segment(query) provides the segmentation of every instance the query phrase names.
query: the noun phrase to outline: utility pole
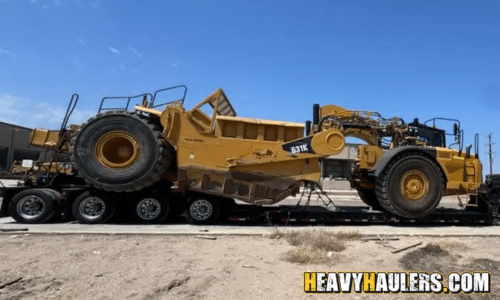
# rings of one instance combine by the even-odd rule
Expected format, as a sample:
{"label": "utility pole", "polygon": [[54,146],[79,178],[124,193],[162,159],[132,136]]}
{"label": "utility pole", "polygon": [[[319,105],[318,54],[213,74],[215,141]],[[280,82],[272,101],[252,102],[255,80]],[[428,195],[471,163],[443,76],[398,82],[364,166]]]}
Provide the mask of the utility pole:
{"label": "utility pole", "polygon": [[492,171],[493,161],[493,157],[495,153],[496,152],[492,151],[492,147],[495,143],[492,142],[492,138],[493,134],[492,132],[489,132],[487,136],[488,142],[485,146],[489,147],[488,148],[489,161],[490,171],[490,176],[493,172]]}

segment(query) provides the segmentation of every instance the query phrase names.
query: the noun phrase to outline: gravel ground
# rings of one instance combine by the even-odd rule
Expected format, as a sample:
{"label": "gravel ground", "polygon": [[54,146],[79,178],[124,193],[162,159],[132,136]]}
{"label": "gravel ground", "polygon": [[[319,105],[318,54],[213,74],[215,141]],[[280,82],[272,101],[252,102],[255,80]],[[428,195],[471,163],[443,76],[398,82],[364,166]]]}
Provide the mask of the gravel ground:
{"label": "gravel ground", "polygon": [[[4,234],[0,237],[0,286],[18,280],[12,284],[0,289],[0,299],[218,299],[287,299],[329,299],[333,298],[406,299],[442,299],[444,295],[369,295],[365,294],[347,295],[310,295],[303,292],[303,272],[310,271],[452,271],[491,271],[493,293],[484,297],[491,299],[499,298],[499,267],[500,241],[496,238],[466,237],[458,239],[402,236],[397,240],[385,242],[356,240],[347,242],[345,250],[331,256],[331,261],[324,264],[303,264],[291,263],[283,260],[284,254],[298,247],[290,245],[284,238],[273,239],[263,236],[218,236],[213,239],[204,239],[190,236],[104,235],[52,235]],[[429,243],[440,245],[446,250],[446,255],[424,256],[421,249]],[[402,248],[422,241],[422,248],[391,254],[392,248]],[[446,298],[474,299],[485,298],[480,295],[461,295],[455,296],[449,294]]]}

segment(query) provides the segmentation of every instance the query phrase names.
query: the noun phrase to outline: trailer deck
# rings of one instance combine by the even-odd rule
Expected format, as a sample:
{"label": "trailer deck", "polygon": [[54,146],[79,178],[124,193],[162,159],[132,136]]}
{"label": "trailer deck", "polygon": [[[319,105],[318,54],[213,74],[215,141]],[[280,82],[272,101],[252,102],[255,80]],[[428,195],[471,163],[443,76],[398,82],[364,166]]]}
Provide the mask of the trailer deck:
{"label": "trailer deck", "polygon": [[232,222],[251,223],[264,222],[270,224],[292,225],[297,224],[333,224],[337,225],[348,224],[358,225],[365,224],[408,224],[431,225],[462,225],[466,226],[475,225],[496,225],[499,221],[497,217],[493,215],[477,212],[463,210],[444,208],[437,209],[435,212],[421,219],[406,219],[393,216],[388,213],[372,210],[366,206],[362,207],[352,206],[345,207],[339,206],[334,210],[329,209],[323,206],[301,206],[283,205],[274,207],[239,205],[231,211],[228,220]]}

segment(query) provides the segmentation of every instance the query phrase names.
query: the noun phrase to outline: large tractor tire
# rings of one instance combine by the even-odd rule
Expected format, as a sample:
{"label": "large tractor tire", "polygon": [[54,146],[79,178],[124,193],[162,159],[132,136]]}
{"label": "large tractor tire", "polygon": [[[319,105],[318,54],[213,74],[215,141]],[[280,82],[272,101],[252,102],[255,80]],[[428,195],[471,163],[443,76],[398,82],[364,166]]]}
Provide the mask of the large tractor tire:
{"label": "large tractor tire", "polygon": [[390,163],[376,180],[376,194],[379,202],[383,209],[395,215],[411,219],[421,218],[431,213],[437,206],[442,197],[443,187],[443,176],[439,167],[430,159],[419,153],[411,152],[400,155]]}
{"label": "large tractor tire", "polygon": [[358,194],[361,200],[367,205],[371,207],[375,210],[384,211],[383,207],[380,204],[377,199],[375,189],[358,189]]}
{"label": "large tractor tire", "polygon": [[170,170],[175,166],[175,156],[171,146],[163,139],[160,129],[147,118],[136,113],[126,112],[109,111],[91,118],[78,129],[72,142],[72,160],[75,164],[75,168],[79,175],[84,178],[86,182],[105,191],[122,192],[136,191],[152,185],[159,180]]}

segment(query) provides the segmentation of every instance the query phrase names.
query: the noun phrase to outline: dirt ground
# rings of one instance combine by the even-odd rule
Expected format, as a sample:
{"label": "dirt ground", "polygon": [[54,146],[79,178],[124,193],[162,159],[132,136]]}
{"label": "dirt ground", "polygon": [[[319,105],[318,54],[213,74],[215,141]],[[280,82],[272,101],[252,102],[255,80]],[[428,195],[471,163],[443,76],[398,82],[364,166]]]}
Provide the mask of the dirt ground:
{"label": "dirt ground", "polygon": [[[224,299],[299,299],[366,298],[401,299],[444,298],[475,299],[480,298],[495,299],[500,298],[500,239],[492,237],[441,238],[400,236],[398,240],[383,242],[374,240],[365,241],[363,237],[345,242],[345,250],[330,255],[331,261],[320,264],[301,264],[285,261],[286,254],[298,249],[287,241],[285,237],[253,236],[218,236],[214,239],[203,239],[195,236],[135,235],[40,235],[11,233],[0,235],[0,286],[17,281],[0,289],[0,299]],[[487,295],[381,295],[351,294],[306,295],[303,291],[303,271],[410,271],[490,271],[493,294]],[[430,243],[440,245],[443,251],[436,255],[427,253],[422,248]],[[397,254],[391,254],[393,248],[400,248],[422,242],[420,247],[407,250]]]}

